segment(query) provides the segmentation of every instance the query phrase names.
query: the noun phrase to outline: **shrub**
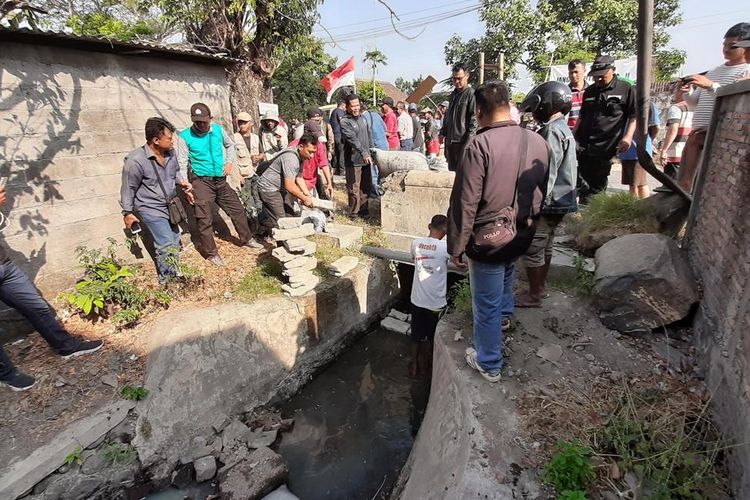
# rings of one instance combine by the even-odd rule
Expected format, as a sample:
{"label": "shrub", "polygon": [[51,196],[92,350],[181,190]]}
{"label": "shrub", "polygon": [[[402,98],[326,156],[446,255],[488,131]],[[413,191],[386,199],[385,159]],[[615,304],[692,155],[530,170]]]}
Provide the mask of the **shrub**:
{"label": "shrub", "polygon": [[542,477],[545,482],[554,487],[559,492],[563,493],[563,498],[574,499],[582,493],[594,479],[594,472],[589,460],[592,450],[577,441],[561,441],[557,441],[555,452],[546,466]]}
{"label": "shrub", "polygon": [[149,395],[150,391],[143,387],[138,386],[136,387],[128,385],[122,387],[120,392],[121,396],[125,399],[136,401],[140,401],[144,399]]}

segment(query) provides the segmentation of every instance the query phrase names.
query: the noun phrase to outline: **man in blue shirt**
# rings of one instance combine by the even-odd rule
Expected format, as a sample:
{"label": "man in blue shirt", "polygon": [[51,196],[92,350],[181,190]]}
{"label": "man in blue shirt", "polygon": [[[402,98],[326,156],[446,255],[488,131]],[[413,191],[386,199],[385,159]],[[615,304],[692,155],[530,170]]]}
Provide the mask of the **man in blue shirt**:
{"label": "man in blue shirt", "polygon": [[196,103],[190,107],[192,126],[180,132],[176,148],[181,177],[188,177],[192,184],[195,201],[195,213],[200,244],[207,260],[217,266],[223,266],[225,261],[219,256],[213,233],[213,204],[215,203],[229,215],[237,232],[242,245],[255,249],[262,249],[263,245],[254,239],[249,227],[246,213],[235,190],[230,187],[226,180],[236,161],[236,150],[234,142],[224,131],[220,125],[213,123],[210,109],[204,103]]}
{"label": "man in blue shirt", "polygon": [[[389,148],[386,133],[386,126],[384,121],[380,114],[369,111],[364,103],[361,103],[361,107],[365,110],[362,115],[370,126],[374,147],[388,152]],[[371,175],[372,183],[370,196],[375,197],[379,197],[378,188],[379,171],[375,162],[371,162]]]}

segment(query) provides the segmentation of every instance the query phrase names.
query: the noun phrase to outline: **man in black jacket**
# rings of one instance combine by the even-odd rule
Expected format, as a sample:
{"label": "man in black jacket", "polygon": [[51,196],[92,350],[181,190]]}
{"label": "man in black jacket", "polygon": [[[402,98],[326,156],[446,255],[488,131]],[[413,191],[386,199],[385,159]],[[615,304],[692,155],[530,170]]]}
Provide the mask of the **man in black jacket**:
{"label": "man in black jacket", "polygon": [[372,135],[367,122],[361,115],[360,101],[358,94],[350,94],[345,98],[346,104],[346,115],[340,119],[343,145],[344,149],[344,158],[350,217],[357,217],[367,200],[371,187],[371,180],[370,167],[372,160],[369,149],[373,147]]}
{"label": "man in black jacket", "polygon": [[475,115],[475,105],[474,92],[468,82],[470,74],[465,65],[457,62],[452,69],[452,78],[454,89],[450,96],[448,109],[443,118],[440,137],[445,146],[445,153],[449,170],[456,171],[462,153],[467,141],[477,132],[477,121]]}

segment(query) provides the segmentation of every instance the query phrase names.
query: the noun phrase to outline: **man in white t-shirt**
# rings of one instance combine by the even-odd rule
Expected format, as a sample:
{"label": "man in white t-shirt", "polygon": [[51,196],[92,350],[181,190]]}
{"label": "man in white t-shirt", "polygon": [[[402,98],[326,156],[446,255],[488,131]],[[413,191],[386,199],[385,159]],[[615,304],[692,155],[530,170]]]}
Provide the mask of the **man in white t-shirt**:
{"label": "man in white t-shirt", "polygon": [[429,237],[414,239],[411,250],[415,268],[411,294],[412,312],[411,328],[412,344],[412,361],[410,371],[412,376],[428,374],[432,359],[432,349],[436,326],[447,304],[446,296],[447,288],[447,268],[450,257],[447,251],[447,244],[444,238],[447,232],[447,217],[443,215],[434,215],[429,225]]}
{"label": "man in white t-shirt", "polygon": [[725,35],[723,43],[723,52],[725,63],[704,74],[692,75],[683,79],[685,92],[691,87],[698,89],[692,94],[684,98],[690,110],[694,112],[692,124],[692,130],[685,144],[678,174],[677,181],[686,191],[690,192],[697,174],[709,124],[712,116],[716,98],[716,92],[719,88],[733,83],[740,79],[747,72],[750,67],[745,60],[745,52],[744,48],[734,46],[739,42],[750,37],[750,23],[738,23],[729,29]]}

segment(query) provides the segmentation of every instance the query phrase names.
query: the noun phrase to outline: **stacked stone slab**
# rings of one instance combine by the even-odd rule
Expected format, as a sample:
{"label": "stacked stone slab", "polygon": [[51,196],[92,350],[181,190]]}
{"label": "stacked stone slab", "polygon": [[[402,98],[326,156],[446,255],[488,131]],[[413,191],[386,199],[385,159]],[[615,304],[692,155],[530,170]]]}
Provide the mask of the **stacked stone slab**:
{"label": "stacked stone slab", "polygon": [[312,273],[318,262],[314,255],[316,248],[316,244],[305,237],[315,234],[314,224],[303,224],[300,217],[279,218],[278,229],[273,229],[273,238],[284,245],[272,250],[272,256],[280,262],[283,269],[282,273],[287,279],[287,283],[282,286],[283,291],[289,296],[300,296],[312,291],[319,282],[319,278]]}

